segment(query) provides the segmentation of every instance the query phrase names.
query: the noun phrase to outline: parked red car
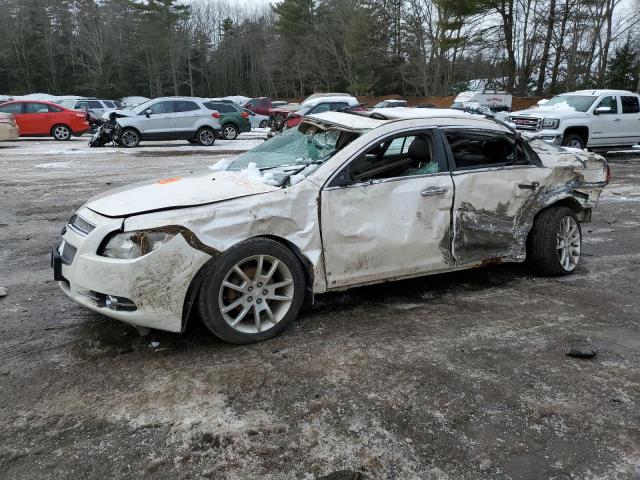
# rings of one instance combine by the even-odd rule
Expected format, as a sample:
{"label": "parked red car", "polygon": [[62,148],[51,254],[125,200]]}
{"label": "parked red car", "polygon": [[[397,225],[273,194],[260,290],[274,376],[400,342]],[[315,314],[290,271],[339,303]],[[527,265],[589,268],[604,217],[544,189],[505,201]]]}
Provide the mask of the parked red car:
{"label": "parked red car", "polygon": [[270,112],[273,107],[271,99],[267,97],[257,97],[259,98],[254,98],[245,103],[243,107],[255,113],[262,115],[269,116]]}
{"label": "parked red car", "polygon": [[0,112],[13,113],[20,130],[20,136],[51,136],[56,140],[62,141],[69,140],[72,135],[80,135],[89,131],[90,126],[86,118],[86,113],[68,109],[48,101],[32,101],[11,101],[0,104]]}

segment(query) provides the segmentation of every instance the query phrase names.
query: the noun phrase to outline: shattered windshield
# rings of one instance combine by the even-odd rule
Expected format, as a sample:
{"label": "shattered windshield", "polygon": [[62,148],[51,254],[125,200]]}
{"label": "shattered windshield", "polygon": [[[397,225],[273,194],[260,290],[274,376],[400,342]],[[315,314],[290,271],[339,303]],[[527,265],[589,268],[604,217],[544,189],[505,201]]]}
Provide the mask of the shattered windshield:
{"label": "shattered windshield", "polygon": [[[289,181],[292,183],[305,177],[314,171],[323,163],[329,159],[338,149],[343,147],[359,134],[332,128],[324,128],[303,123],[299,128],[291,129],[267,141],[255,148],[238,156],[226,166],[226,170],[241,171],[249,170],[261,172],[265,181],[271,184],[281,186]],[[350,137],[340,142],[341,134]]]}
{"label": "shattered windshield", "polygon": [[542,110],[570,110],[580,112],[586,112],[595,101],[597,97],[592,96],[572,95],[560,95],[551,99],[539,107]]}

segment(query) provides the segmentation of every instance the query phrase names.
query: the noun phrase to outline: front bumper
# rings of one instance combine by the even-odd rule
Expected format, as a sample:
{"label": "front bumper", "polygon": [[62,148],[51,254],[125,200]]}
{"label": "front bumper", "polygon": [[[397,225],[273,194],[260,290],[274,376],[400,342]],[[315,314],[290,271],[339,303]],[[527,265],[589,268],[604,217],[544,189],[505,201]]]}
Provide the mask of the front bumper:
{"label": "front bumper", "polygon": [[563,136],[563,132],[559,130],[548,130],[544,129],[539,131],[532,131],[521,129],[516,130],[527,137],[540,139],[548,143],[558,145],[562,145]]}
{"label": "front bumper", "polygon": [[[52,252],[52,266],[54,270],[54,278],[68,297],[85,307],[112,318],[137,326],[176,332],[182,331],[184,326],[183,315],[185,300],[190,284],[198,271],[211,257],[206,253],[191,247],[181,235],[177,235],[160,248],[140,258],[123,260],[100,256],[96,253],[107,234],[123,229],[123,220],[103,217],[86,208],[77,213],[96,227],[86,236],[71,228],[66,227],[61,241]],[[65,250],[65,242],[72,247]],[[72,255],[64,252],[76,250]]]}

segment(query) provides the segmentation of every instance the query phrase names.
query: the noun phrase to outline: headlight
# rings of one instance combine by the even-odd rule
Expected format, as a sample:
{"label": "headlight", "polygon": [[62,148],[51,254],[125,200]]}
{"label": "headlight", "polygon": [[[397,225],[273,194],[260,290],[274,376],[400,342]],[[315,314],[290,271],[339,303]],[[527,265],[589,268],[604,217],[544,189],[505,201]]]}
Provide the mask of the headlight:
{"label": "headlight", "polygon": [[542,123],[542,127],[545,128],[552,129],[556,129],[559,125],[559,120],[557,119],[543,119]]}
{"label": "headlight", "polygon": [[136,231],[124,233],[117,233],[113,234],[107,238],[98,252],[98,255],[112,258],[123,259],[131,259],[141,257],[157,249],[174,237],[176,233],[154,230],[147,231]]}

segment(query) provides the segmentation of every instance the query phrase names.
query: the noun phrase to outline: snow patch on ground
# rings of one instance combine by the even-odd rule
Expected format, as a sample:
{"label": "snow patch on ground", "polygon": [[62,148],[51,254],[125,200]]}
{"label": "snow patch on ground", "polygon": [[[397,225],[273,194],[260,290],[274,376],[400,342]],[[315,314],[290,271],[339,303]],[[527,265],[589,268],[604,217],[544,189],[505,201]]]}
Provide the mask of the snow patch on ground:
{"label": "snow patch on ground", "polygon": [[38,164],[33,167],[38,168],[42,168],[46,169],[59,168],[72,168],[74,164],[72,163],[74,162],[53,162],[49,163],[46,163]]}

